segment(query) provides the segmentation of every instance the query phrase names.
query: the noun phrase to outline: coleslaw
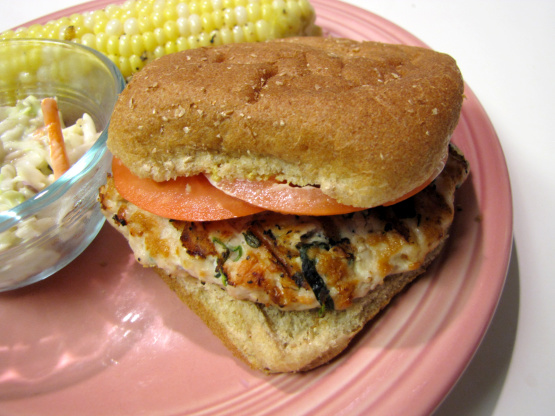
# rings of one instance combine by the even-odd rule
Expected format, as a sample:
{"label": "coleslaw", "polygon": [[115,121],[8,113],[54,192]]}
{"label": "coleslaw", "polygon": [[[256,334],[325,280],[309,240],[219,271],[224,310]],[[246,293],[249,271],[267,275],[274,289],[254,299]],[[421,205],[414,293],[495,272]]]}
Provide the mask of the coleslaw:
{"label": "coleslaw", "polygon": [[[41,109],[41,100],[34,96],[30,96],[17,102],[15,106],[6,106],[0,107],[0,211],[5,211],[11,209],[42,191],[55,180],[51,165],[48,134],[44,126],[44,121]],[[89,149],[99,136],[91,116],[86,113],[71,126],[62,125],[64,141],[70,165],[74,164]],[[0,251],[4,250],[17,244],[21,241],[39,235],[53,225],[55,218],[39,218],[35,216],[27,219],[11,229],[0,234]]]}

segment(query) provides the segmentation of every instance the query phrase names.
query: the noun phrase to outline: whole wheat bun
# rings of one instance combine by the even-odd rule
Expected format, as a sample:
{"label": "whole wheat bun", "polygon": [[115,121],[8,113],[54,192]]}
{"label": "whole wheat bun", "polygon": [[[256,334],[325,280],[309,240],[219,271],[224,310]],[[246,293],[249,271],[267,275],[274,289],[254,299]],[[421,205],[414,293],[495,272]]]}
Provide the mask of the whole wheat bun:
{"label": "whole wheat bun", "polygon": [[151,63],[135,75],[121,95],[113,113],[109,129],[108,147],[134,174],[159,181],[206,172],[216,177],[258,179],[276,178],[299,186],[318,185],[324,193],[345,204],[361,207],[372,207],[394,200],[419,186],[435,174],[446,154],[450,137],[458,121],[463,99],[463,81],[456,63],[450,56],[422,48],[333,38],[303,37],[260,43],[235,44],[212,48],[189,50],[165,56]]}

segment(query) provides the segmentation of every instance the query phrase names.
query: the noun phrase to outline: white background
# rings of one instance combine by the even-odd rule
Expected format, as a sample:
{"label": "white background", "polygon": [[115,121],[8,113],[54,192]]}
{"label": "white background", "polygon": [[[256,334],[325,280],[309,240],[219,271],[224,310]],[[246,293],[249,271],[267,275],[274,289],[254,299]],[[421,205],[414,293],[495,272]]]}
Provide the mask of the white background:
{"label": "white background", "polygon": [[[514,247],[506,285],[496,314],[479,350],[456,386],[436,412],[436,416],[459,415],[555,415],[555,273],[552,261],[555,257],[555,136],[552,124],[555,119],[555,2],[547,0],[345,0],[394,22],[432,47],[455,57],[467,82],[486,110],[498,134],[509,168],[514,203]],[[28,21],[82,2],[78,0],[19,0],[15,2],[2,0],[0,19],[0,32]]]}

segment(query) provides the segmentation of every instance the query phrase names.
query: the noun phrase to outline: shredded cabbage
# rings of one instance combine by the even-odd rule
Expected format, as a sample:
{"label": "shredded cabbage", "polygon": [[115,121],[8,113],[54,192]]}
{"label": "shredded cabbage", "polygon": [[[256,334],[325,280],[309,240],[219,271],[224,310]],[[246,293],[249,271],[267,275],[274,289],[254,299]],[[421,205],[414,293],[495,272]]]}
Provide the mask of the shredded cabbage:
{"label": "shredded cabbage", "polygon": [[[0,211],[8,210],[32,197],[54,182],[54,175],[51,166],[48,135],[45,128],[39,99],[33,95],[17,102],[15,106],[8,106],[0,107]],[[97,139],[99,135],[91,117],[85,113],[73,126],[63,126],[62,131],[69,161],[72,166],[92,145]],[[52,225],[52,218],[40,218],[32,217],[22,222],[12,229],[0,234],[0,252],[16,244],[22,240],[39,235]]]}

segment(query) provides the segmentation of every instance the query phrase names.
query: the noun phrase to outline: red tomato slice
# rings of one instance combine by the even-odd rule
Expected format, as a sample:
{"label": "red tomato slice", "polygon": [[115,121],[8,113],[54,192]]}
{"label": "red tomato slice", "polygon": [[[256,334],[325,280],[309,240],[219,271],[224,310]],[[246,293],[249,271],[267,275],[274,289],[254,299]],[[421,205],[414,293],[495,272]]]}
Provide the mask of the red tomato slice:
{"label": "red tomato slice", "polygon": [[435,175],[421,185],[406,194],[399,198],[384,204],[382,205],[385,206],[390,206],[396,204],[405,200],[415,195],[419,192],[421,191],[429,185],[436,177]]}
{"label": "red tomato slice", "polygon": [[177,220],[192,221],[209,221],[226,219],[250,215],[263,211],[263,209],[228,195],[212,186],[204,175],[199,175],[192,177],[180,177],[174,180],[159,182],[146,178],[140,178],[136,176],[116,158],[113,158],[112,169],[115,186],[121,196],[130,202],[147,211],[160,216]]}
{"label": "red tomato slice", "polygon": [[406,194],[394,200],[382,205],[386,206],[390,206],[398,203],[415,195],[421,191],[434,181],[438,175],[442,172],[448,159],[449,153],[447,152],[444,156],[442,160],[438,165],[433,173],[428,180],[427,180],[422,184]]}
{"label": "red tomato slice", "polygon": [[227,194],[268,210],[287,214],[320,216],[344,214],[367,209],[345,205],[326,195],[319,188],[312,186],[296,187],[269,180],[261,181],[236,180],[232,181],[225,180],[215,181],[209,178],[210,182],[214,186]]}

